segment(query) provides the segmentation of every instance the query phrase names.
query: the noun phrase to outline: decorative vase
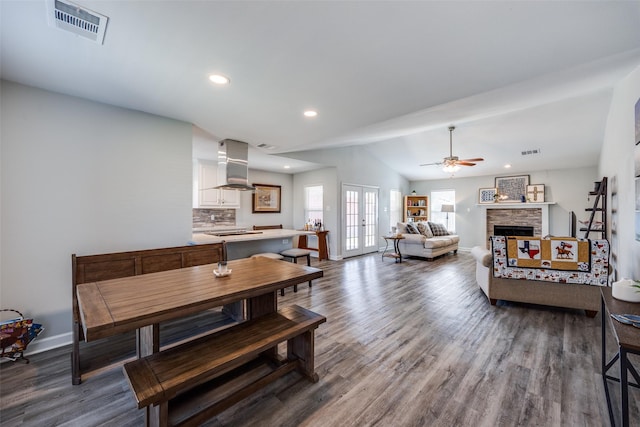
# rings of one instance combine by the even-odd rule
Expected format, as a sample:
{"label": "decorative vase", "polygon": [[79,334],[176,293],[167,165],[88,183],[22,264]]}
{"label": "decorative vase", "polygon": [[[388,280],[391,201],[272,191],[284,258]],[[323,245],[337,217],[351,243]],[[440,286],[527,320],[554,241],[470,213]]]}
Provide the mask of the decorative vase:
{"label": "decorative vase", "polygon": [[640,302],[640,288],[633,286],[637,284],[633,280],[624,278],[612,284],[612,296],[617,299],[628,302],[636,303]]}

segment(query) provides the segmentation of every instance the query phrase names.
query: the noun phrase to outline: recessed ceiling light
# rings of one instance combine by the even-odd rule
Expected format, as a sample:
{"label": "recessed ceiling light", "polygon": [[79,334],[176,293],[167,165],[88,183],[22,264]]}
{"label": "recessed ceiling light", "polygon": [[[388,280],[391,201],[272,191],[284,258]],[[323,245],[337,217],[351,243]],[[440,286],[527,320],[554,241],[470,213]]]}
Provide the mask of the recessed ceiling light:
{"label": "recessed ceiling light", "polygon": [[319,114],[316,111],[312,110],[307,110],[302,114],[307,117],[315,117]]}
{"label": "recessed ceiling light", "polygon": [[284,169],[290,169],[290,166],[288,165],[284,165]]}
{"label": "recessed ceiling light", "polygon": [[504,168],[511,168],[511,164],[506,164],[505,163]]}
{"label": "recessed ceiling light", "polygon": [[209,76],[209,80],[216,84],[221,85],[226,85],[230,83],[230,79],[227,77],[223,75],[217,74],[213,74]]}

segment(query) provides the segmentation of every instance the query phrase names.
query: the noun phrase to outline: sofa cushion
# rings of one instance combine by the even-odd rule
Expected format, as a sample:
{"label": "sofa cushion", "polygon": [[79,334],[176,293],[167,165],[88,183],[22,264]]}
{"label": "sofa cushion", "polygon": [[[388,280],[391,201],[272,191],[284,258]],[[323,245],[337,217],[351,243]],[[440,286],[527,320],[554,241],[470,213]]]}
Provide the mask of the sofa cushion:
{"label": "sofa cushion", "polygon": [[420,234],[424,235],[426,238],[430,238],[434,236],[427,222],[422,221],[418,221],[416,225]]}
{"label": "sofa cushion", "polygon": [[401,222],[397,222],[396,228],[398,234],[403,234],[407,233],[406,223]]}
{"label": "sofa cushion", "polygon": [[414,234],[420,234],[415,224],[411,223],[407,223],[406,225],[407,233]]}
{"label": "sofa cushion", "polygon": [[400,243],[405,244],[417,244],[424,247],[424,243],[426,239],[426,237],[420,234],[406,234],[406,233],[402,235],[404,239],[401,240]]}
{"label": "sofa cushion", "polygon": [[450,235],[446,236],[442,236],[434,237],[429,239],[425,239],[424,244],[425,249],[434,249],[441,248],[455,244],[459,241],[459,236],[455,235]]}
{"label": "sofa cushion", "polygon": [[445,236],[449,235],[449,233],[447,229],[444,225],[435,223],[429,221],[428,224],[430,228],[433,235],[434,236]]}

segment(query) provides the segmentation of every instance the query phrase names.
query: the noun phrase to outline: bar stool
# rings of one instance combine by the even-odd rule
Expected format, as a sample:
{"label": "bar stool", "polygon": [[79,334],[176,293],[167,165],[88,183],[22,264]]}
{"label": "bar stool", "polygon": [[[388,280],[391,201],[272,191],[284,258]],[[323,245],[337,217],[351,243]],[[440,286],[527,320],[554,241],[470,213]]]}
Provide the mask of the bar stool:
{"label": "bar stool", "polygon": [[[291,260],[292,262],[297,264],[297,259],[299,258],[306,257],[307,261],[307,266],[311,266],[310,257],[311,251],[306,249],[295,248],[291,248],[280,252],[280,255]],[[297,292],[297,285],[294,285],[294,292]],[[311,280],[308,282],[310,287],[313,285]]]}

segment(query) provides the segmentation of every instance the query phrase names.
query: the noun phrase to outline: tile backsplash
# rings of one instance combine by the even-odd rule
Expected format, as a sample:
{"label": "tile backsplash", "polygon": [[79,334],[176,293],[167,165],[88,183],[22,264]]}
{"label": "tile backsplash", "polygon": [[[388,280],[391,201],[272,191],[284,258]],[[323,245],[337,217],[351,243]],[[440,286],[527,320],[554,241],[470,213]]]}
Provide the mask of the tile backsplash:
{"label": "tile backsplash", "polygon": [[236,226],[236,209],[211,209],[193,208],[193,229],[203,228],[207,228],[225,226]]}

